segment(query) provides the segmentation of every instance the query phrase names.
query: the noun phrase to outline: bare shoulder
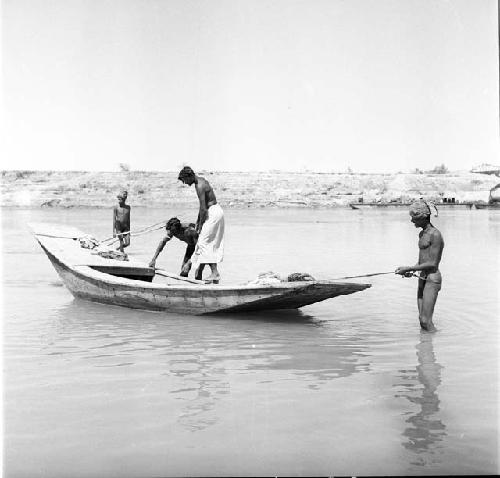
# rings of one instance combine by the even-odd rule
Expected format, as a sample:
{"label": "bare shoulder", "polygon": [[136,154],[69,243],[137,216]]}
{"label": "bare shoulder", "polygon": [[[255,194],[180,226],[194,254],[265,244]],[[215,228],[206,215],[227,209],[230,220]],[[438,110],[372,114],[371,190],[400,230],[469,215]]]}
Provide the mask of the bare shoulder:
{"label": "bare shoulder", "polygon": [[198,177],[199,182],[198,184],[204,189],[210,188],[210,184],[209,184],[208,180],[203,177]]}
{"label": "bare shoulder", "polygon": [[196,188],[199,194],[205,193],[207,191],[211,189],[211,187],[209,183],[206,179],[202,177],[198,177],[198,181],[196,185]]}
{"label": "bare shoulder", "polygon": [[186,238],[190,238],[195,240],[198,238],[198,234],[194,228],[188,227],[186,229],[184,234]]}
{"label": "bare shoulder", "polygon": [[437,228],[433,227],[434,228],[430,231],[430,235],[431,239],[441,242],[443,242],[443,238],[441,233]]}

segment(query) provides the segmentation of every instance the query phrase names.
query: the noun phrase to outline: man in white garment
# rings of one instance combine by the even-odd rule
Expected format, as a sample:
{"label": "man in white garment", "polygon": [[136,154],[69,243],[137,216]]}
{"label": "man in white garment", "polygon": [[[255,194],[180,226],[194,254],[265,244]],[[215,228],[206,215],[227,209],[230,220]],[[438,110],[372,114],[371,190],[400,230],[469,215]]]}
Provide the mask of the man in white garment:
{"label": "man in white garment", "polygon": [[212,187],[206,179],[195,174],[193,170],[187,165],[179,173],[178,179],[189,186],[194,184],[199,201],[199,213],[196,225],[196,230],[199,234],[197,244],[194,252],[190,260],[185,263],[183,267],[183,272],[188,271],[192,265],[202,270],[205,264],[209,265],[211,269],[211,275],[205,279],[205,283],[218,284],[220,279],[220,274],[217,268],[217,264],[223,261],[224,235],[224,214],[222,209],[217,202],[215,194]]}

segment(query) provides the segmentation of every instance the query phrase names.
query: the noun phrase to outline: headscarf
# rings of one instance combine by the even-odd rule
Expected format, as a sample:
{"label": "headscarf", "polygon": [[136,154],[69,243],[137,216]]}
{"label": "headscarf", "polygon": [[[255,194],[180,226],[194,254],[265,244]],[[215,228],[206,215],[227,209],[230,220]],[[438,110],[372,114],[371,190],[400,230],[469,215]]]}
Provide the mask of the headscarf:
{"label": "headscarf", "polygon": [[429,217],[432,215],[431,206],[435,211],[435,216],[438,217],[438,212],[437,208],[434,203],[425,200],[421,198],[421,199],[415,201],[411,204],[409,212],[412,217],[418,217],[420,218]]}
{"label": "headscarf", "polygon": [[117,198],[122,198],[126,199],[128,195],[128,192],[125,190],[121,191],[117,196]]}

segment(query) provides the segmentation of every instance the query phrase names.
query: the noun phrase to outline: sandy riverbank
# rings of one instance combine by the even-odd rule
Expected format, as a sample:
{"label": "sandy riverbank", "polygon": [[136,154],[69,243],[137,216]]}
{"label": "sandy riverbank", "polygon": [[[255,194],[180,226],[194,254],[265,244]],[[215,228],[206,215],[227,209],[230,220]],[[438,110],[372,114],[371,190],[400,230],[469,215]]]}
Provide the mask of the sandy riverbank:
{"label": "sandy riverbank", "polygon": [[[444,197],[454,197],[457,201],[487,202],[490,189],[500,182],[499,177],[475,173],[461,172],[442,174],[376,174],[262,172],[199,172],[208,179],[215,189],[219,202],[226,207],[328,207],[345,206],[362,198],[366,201],[384,201],[407,200],[417,197],[439,200]],[[153,207],[197,205],[197,199],[193,189],[182,185],[177,179],[177,172],[151,172],[145,171],[111,172],[25,171],[2,171],[0,206],[5,207],[109,207],[115,203],[115,196],[122,188],[129,191],[129,203],[136,206]]]}

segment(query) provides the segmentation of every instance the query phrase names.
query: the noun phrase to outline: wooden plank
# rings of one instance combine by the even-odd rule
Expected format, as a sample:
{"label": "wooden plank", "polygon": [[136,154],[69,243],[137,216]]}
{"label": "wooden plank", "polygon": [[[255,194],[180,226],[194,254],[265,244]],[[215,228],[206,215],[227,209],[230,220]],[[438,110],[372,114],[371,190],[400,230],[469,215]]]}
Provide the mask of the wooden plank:
{"label": "wooden plank", "polygon": [[155,270],[157,274],[165,277],[170,278],[177,280],[191,283],[195,284],[206,285],[204,281],[197,280],[195,279],[191,279],[187,277],[180,276],[166,271],[165,270],[156,268]]}

